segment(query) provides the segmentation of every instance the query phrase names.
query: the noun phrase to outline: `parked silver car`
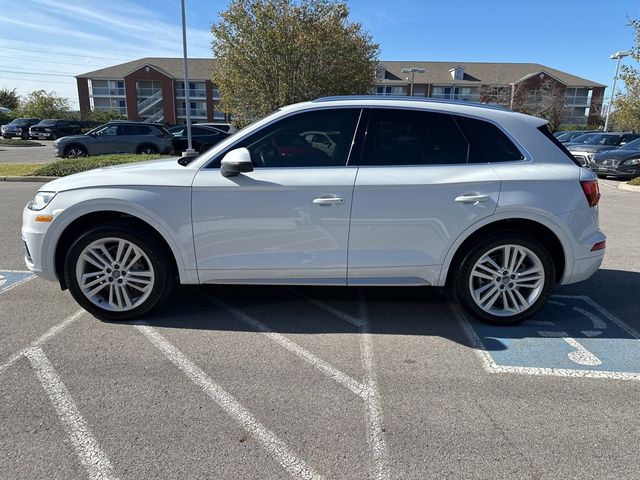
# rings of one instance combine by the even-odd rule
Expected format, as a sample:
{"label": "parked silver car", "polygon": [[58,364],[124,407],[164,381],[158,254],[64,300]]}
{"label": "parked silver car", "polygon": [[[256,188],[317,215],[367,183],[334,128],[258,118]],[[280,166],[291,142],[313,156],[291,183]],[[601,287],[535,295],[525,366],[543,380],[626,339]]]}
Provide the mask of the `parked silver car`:
{"label": "parked silver car", "polygon": [[159,154],[171,153],[173,149],[172,135],[161,125],[136,122],[128,122],[116,121],[100,126],[86,134],[69,136],[57,139],[53,144],[55,155],[61,157],[79,157],[89,155],[96,155],[116,153],[136,153]]}
{"label": "parked silver car", "polygon": [[[458,103],[362,96],[327,98],[285,107],[222,141],[196,158],[167,159],[95,170],[62,178],[44,185],[24,210],[22,235],[26,248],[25,262],[31,271],[68,289],[81,306],[99,318],[114,320],[137,319],[166,298],[173,284],[261,284],[372,286],[448,286],[469,313],[484,320],[503,324],[525,320],[543,308],[555,284],[572,284],[589,278],[601,265],[605,249],[605,236],[598,227],[598,183],[595,173],[580,167],[546,128],[547,121],[497,108]],[[335,148],[316,147],[304,137],[321,133],[333,139]]]}

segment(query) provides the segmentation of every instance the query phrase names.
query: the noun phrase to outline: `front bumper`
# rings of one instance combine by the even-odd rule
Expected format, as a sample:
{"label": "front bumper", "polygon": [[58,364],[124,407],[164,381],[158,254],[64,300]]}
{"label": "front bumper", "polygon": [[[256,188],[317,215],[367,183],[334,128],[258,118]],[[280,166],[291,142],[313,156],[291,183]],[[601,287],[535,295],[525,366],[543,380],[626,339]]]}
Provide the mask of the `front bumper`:
{"label": "front bumper", "polygon": [[47,268],[48,263],[47,254],[45,250],[45,238],[48,230],[53,222],[55,222],[55,214],[52,222],[42,222],[36,221],[36,217],[44,215],[51,215],[47,208],[42,211],[34,211],[25,207],[23,211],[23,222],[21,232],[22,237],[25,247],[25,263],[28,269],[36,275],[50,281],[57,281],[56,274],[51,268]]}
{"label": "front bumper", "polygon": [[620,177],[633,177],[640,176],[640,165],[622,165],[612,166],[596,164],[591,165],[591,170],[595,173],[599,175],[604,175]]}

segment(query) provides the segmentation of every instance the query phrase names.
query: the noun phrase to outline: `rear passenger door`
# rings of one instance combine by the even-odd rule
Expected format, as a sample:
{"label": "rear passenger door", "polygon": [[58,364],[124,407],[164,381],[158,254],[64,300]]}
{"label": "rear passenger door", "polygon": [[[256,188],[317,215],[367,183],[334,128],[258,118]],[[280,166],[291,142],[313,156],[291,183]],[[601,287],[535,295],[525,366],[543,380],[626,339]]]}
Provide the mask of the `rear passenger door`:
{"label": "rear passenger door", "polygon": [[129,153],[137,153],[139,147],[146,143],[156,145],[152,138],[148,138],[152,127],[140,125],[120,125],[118,128],[118,147],[120,152]]}
{"label": "rear passenger door", "polygon": [[349,285],[384,284],[437,284],[444,259],[452,243],[470,225],[494,213],[499,196],[500,182],[497,175],[472,141],[464,123],[459,117],[445,113],[405,109],[381,108],[373,110],[355,184],[349,238],[348,279]]}

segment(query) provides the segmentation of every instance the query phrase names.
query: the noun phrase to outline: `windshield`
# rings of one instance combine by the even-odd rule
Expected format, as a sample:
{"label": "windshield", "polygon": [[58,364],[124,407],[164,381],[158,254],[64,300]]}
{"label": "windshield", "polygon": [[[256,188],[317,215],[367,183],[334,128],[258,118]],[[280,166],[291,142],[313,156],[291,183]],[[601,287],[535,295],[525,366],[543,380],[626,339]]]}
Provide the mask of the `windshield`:
{"label": "windshield", "polygon": [[620,150],[640,150],[640,138],[637,139],[632,141],[621,147],[620,146]]}
{"label": "windshield", "polygon": [[585,134],[575,137],[570,141],[573,143],[586,143],[597,134],[591,133],[589,134]]}
{"label": "windshield", "polygon": [[38,125],[44,126],[51,125],[55,125],[55,124],[57,120],[53,119],[44,119],[46,120],[41,120]]}
{"label": "windshield", "polygon": [[590,145],[617,145],[621,139],[620,135],[596,134],[587,141],[582,143]]}
{"label": "windshield", "polygon": [[20,119],[14,119],[14,120],[10,122],[10,124],[19,126],[23,126],[28,124],[28,120],[26,119],[18,118]]}
{"label": "windshield", "polygon": [[564,132],[562,133],[557,133],[554,135],[559,141],[570,140],[573,134],[572,132]]}

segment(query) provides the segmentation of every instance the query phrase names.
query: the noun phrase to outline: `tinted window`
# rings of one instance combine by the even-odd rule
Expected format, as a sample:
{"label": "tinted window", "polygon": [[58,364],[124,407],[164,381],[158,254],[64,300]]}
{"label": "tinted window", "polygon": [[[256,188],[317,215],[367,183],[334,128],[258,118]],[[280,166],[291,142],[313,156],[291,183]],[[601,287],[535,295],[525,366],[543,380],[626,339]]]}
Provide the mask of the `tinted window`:
{"label": "tinted window", "polygon": [[52,119],[46,119],[39,122],[38,125],[47,126],[55,125],[57,121],[58,120]]}
{"label": "tinted window", "polygon": [[375,112],[372,125],[369,129],[369,140],[361,164],[366,165],[417,165],[440,164],[462,164],[467,162],[468,150],[468,144],[462,132],[451,115],[438,113],[395,109],[380,109]]}
{"label": "tinted window", "polygon": [[[215,135],[218,133],[214,130],[211,130],[199,127],[193,127],[192,125],[192,135],[196,135],[200,136],[205,135]],[[187,135],[186,128],[184,130],[184,135]]]}
{"label": "tinted window", "polygon": [[638,138],[640,136],[636,134],[627,134],[622,136],[622,143],[627,143],[632,141]]}
{"label": "tinted window", "polygon": [[147,126],[137,125],[120,125],[118,128],[118,135],[146,135],[151,132],[151,128]]}
{"label": "tinted window", "polygon": [[[258,167],[292,167],[337,166],[346,165],[347,159],[361,109],[335,109],[306,112],[291,116],[277,122],[252,135],[237,146],[249,148],[254,165]],[[305,140],[305,134],[311,131],[321,133],[331,132],[337,140],[334,144],[325,148],[321,148]]]}
{"label": "tinted window", "polygon": [[472,146],[470,153],[469,162],[473,163],[496,162],[515,161],[524,159],[522,154],[514,144],[498,127],[491,123],[481,120],[464,117],[459,117],[468,130]]}

